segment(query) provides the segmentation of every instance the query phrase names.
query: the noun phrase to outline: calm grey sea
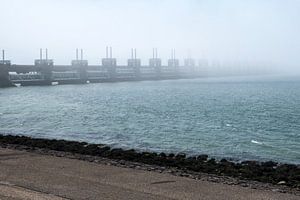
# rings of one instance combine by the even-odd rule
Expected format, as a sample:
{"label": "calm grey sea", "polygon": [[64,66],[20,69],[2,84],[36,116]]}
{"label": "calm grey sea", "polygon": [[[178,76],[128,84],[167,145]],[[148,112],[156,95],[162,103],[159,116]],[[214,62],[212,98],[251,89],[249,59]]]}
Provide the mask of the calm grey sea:
{"label": "calm grey sea", "polygon": [[15,134],[37,137],[63,139],[107,144],[118,147],[161,152],[184,152],[191,155],[198,154],[206,154],[219,158],[224,157],[239,160],[249,159],[268,160],[300,164],[300,78],[294,77],[238,77],[236,78],[208,78],[188,80],[154,81],[92,84],[82,85],[67,85],[0,89],[0,133]]}

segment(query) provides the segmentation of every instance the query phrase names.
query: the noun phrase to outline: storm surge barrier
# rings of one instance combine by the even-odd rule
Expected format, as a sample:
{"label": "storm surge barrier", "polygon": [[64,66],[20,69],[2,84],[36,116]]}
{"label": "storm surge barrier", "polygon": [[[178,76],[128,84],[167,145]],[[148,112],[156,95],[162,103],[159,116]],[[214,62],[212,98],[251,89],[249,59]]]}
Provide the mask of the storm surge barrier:
{"label": "storm surge barrier", "polygon": [[[195,62],[192,58],[185,59],[184,63],[181,67],[179,64],[179,60],[175,58],[175,50],[172,50],[171,56],[166,65],[162,65],[162,62],[158,55],[157,49],[153,49],[153,57],[149,59],[149,65],[141,65],[141,59],[137,58],[137,53],[136,49],[131,49],[131,58],[127,60],[127,65],[117,65],[117,59],[113,57],[112,47],[106,47],[106,57],[101,60],[101,64],[97,65],[89,65],[87,60],[83,58],[83,50],[76,49],[76,56],[74,60],[72,60],[70,65],[54,65],[53,59],[48,59],[48,49],[44,50],[40,49],[40,57],[34,61],[34,65],[19,65],[11,64],[11,60],[5,60],[5,53],[3,49],[2,54],[2,59],[0,62],[0,87],[6,87],[13,86],[18,84],[24,86],[62,84],[79,84],[103,82],[135,81],[152,80],[180,79],[185,78],[191,78],[201,76],[201,74],[196,73]],[[43,57],[43,52],[45,53],[45,57]]]}

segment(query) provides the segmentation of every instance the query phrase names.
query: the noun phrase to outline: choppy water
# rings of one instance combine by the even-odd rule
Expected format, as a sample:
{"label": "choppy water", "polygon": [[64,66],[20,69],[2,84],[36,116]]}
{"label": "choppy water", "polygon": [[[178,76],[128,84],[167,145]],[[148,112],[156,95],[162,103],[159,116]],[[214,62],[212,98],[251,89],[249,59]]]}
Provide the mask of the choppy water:
{"label": "choppy water", "polygon": [[38,137],[65,139],[107,144],[120,147],[169,152],[185,152],[189,154],[197,154],[204,153],[217,157],[228,157],[236,159],[243,159],[272,160],[300,164],[300,78],[251,78],[225,78],[186,80],[134,82],[52,86],[0,89],[0,132]]}

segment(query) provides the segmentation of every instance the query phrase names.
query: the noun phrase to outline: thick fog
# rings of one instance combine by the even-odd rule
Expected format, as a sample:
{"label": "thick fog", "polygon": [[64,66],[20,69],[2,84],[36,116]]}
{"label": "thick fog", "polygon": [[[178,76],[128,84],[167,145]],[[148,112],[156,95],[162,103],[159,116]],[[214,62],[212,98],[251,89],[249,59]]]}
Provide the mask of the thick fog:
{"label": "thick fog", "polygon": [[170,55],[171,48],[175,48],[177,57],[181,59],[188,56],[189,52],[192,57],[198,59],[207,59],[213,62],[256,62],[279,66],[283,69],[298,69],[300,61],[300,0],[294,0],[167,0],[55,0],[0,0],[0,10],[0,49],[6,49],[8,58],[14,63],[32,64],[34,59],[39,57],[39,48],[49,48],[49,58],[53,58],[56,64],[69,64],[75,56],[75,48],[83,48],[85,52],[85,59],[88,59],[90,64],[100,64],[101,58],[105,57],[105,46],[112,46],[114,55],[118,60],[118,64],[125,64],[130,55],[130,48],[137,48],[138,57],[142,58],[142,64],[146,65],[154,47],[158,48],[160,56],[165,64]]}

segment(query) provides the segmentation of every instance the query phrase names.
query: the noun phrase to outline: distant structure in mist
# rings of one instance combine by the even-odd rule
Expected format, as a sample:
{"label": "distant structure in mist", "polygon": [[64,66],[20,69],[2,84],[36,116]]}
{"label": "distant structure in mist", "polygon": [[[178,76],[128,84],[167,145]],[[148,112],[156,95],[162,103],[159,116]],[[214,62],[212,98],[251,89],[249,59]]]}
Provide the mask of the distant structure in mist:
{"label": "distant structure in mist", "polygon": [[158,49],[154,48],[148,65],[141,65],[141,59],[137,58],[137,52],[136,48],[131,48],[131,57],[127,61],[127,65],[117,65],[117,58],[113,57],[113,47],[106,47],[106,55],[102,60],[101,65],[89,65],[87,60],[83,60],[83,49],[80,49],[80,60],[79,57],[79,50],[76,48],[76,59],[71,61],[71,65],[54,65],[53,59],[48,59],[48,49],[45,49],[45,59],[43,56],[43,51],[41,48],[39,59],[34,60],[34,65],[12,65],[10,60],[5,60],[5,50],[2,51],[2,59],[0,62],[0,82],[1,86],[9,86],[13,84],[30,85],[49,85],[55,82],[62,84],[97,82],[105,82],[145,80],[175,79],[182,78],[202,77],[223,76],[248,75],[266,74],[276,71],[269,65],[260,63],[240,62],[221,62],[217,60],[210,61],[204,58],[197,61],[191,57],[190,51],[187,57],[183,61],[183,65],[180,65],[180,61],[176,57],[176,50],[171,48],[171,55],[166,65],[162,65],[162,60],[158,56]]}

